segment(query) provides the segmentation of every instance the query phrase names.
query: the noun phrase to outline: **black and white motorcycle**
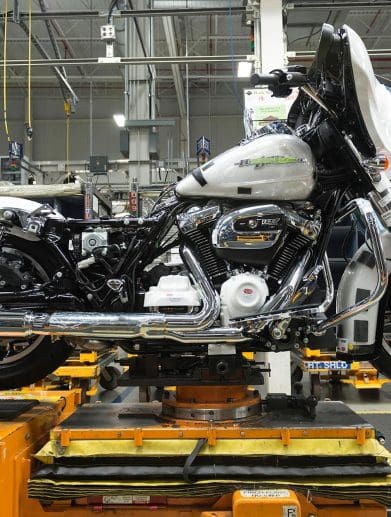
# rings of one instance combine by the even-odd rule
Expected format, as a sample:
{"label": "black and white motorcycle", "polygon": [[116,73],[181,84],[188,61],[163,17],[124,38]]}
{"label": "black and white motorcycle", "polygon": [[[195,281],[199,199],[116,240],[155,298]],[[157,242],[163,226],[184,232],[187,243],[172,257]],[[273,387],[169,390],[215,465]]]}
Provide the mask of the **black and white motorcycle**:
{"label": "black and white motorcycle", "polygon": [[[242,356],[243,351],[284,351],[334,340],[341,357],[370,359],[384,374],[391,376],[391,350],[383,336],[389,310],[388,279],[391,263],[391,185],[385,174],[387,158],[378,152],[391,151],[391,93],[376,79],[364,44],[353,30],[346,25],[336,32],[330,25],[324,25],[316,58],[308,74],[302,66],[272,71],[271,75],[253,76],[253,83],[266,85],[278,96],[289,96],[292,86],[301,89],[286,123],[272,123],[257,134],[188,174],[182,181],[164,190],[148,217],[88,220],[65,219],[49,206],[13,198],[0,198],[0,388],[16,387],[37,381],[60,365],[75,347],[102,349],[116,345],[138,354],[138,375],[156,385],[168,383],[170,375],[189,384],[204,378],[210,383],[256,383],[260,370]],[[365,234],[365,243],[356,253],[346,269],[335,296],[326,250],[334,224],[350,214]],[[171,266],[158,259],[178,245],[183,264]],[[336,309],[330,310],[336,296]]]}

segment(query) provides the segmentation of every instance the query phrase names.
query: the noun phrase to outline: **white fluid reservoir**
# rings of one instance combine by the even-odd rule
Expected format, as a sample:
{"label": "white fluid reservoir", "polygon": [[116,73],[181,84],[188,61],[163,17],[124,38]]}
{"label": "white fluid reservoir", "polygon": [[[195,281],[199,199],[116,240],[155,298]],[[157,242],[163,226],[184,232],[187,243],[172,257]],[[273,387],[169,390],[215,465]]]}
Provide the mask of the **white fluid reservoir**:
{"label": "white fluid reservoir", "polygon": [[157,310],[161,307],[186,307],[190,310],[201,305],[201,300],[199,292],[192,286],[188,277],[187,276],[173,275],[168,275],[160,278],[157,286],[150,287],[149,291],[145,293],[144,302],[144,307]]}
{"label": "white fluid reservoir", "polygon": [[258,275],[247,272],[233,276],[222,284],[220,293],[221,301],[221,318],[223,327],[228,325],[229,319],[238,318],[255,315],[259,313],[266,300],[269,295],[269,290],[266,281]]}

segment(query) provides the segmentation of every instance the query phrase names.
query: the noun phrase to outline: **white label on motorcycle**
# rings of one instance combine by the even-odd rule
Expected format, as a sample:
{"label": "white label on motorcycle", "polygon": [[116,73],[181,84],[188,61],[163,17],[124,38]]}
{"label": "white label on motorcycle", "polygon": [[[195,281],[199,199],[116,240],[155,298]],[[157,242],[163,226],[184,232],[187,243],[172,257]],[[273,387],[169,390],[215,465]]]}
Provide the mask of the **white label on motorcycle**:
{"label": "white label on motorcycle", "polygon": [[337,347],[336,347],[338,351],[347,353],[348,351],[348,346],[349,342],[347,339],[339,338],[338,340]]}

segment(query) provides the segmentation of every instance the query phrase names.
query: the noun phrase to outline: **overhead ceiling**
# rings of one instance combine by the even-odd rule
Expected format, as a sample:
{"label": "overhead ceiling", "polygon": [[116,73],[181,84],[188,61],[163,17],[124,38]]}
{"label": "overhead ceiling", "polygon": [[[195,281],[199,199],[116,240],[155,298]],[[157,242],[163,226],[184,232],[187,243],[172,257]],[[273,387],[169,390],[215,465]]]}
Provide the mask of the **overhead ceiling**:
{"label": "overhead ceiling", "polygon": [[[311,2],[311,6],[306,6],[307,2],[303,0],[296,8],[294,3],[285,2],[287,45],[288,51],[297,51],[300,55],[290,57],[291,61],[309,63],[316,48],[321,25],[326,21],[338,27],[346,23],[359,33],[370,51],[378,51],[372,57],[376,72],[386,77],[391,77],[391,3],[371,1],[365,2]],[[205,9],[205,14],[173,16],[178,54],[195,56],[236,55],[250,55],[250,28],[244,25],[242,14],[230,11],[243,6],[243,0],[154,0],[146,1],[134,0],[126,7],[138,9],[151,6],[156,9]],[[65,14],[70,11],[82,10],[86,12],[84,16],[56,17],[49,21],[58,44],[62,58],[97,58],[105,55],[105,45],[100,39],[100,26],[107,23],[107,12],[111,0],[45,0],[48,11],[57,11]],[[116,65],[84,64],[80,66],[66,66],[68,79],[75,91],[81,91],[92,84],[96,87],[109,87],[121,91],[123,87],[123,67]],[[229,90],[235,65],[229,61],[222,63],[206,64],[202,62],[180,66],[181,73],[189,75],[190,88],[200,88],[213,91]],[[153,49],[155,56],[169,56],[170,52],[161,16],[150,18],[138,18],[147,53]],[[7,60],[27,59],[28,46],[26,33],[11,18],[8,23]],[[33,18],[32,31],[48,55],[55,58],[44,20]],[[33,68],[32,86],[36,88],[47,86],[56,87],[56,79],[50,67]],[[171,91],[174,81],[173,72],[170,64],[157,64],[156,69],[158,86]],[[125,56],[124,32],[125,28],[125,18],[115,15],[114,20],[118,36],[115,52],[120,56]],[[8,70],[10,84],[20,89],[26,85],[26,67],[16,67]],[[209,8],[225,8],[225,14],[207,14]],[[28,0],[20,0],[19,5],[20,11],[28,11]],[[3,23],[0,29],[0,54],[3,58]],[[33,0],[33,12],[41,11],[40,0]],[[153,41],[144,29],[149,27],[150,21],[153,25]],[[101,17],[88,17],[90,11],[100,11]],[[32,59],[41,59],[41,55],[33,48]],[[14,0],[8,0],[8,9],[13,9]],[[134,21],[130,25],[131,30],[135,30]],[[326,3],[324,9],[318,7]],[[4,8],[4,0],[0,4]]]}

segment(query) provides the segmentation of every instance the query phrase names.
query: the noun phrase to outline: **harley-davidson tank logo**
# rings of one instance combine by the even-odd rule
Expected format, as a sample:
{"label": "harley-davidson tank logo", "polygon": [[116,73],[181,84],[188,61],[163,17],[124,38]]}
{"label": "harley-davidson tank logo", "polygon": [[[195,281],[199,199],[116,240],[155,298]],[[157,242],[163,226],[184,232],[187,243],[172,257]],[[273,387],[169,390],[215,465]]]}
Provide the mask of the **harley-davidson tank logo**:
{"label": "harley-davidson tank logo", "polygon": [[240,167],[250,166],[254,166],[254,168],[258,168],[262,167],[266,165],[284,165],[300,163],[306,162],[304,158],[289,156],[264,156],[256,158],[240,160],[240,162],[234,164]]}

